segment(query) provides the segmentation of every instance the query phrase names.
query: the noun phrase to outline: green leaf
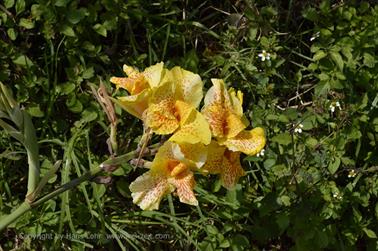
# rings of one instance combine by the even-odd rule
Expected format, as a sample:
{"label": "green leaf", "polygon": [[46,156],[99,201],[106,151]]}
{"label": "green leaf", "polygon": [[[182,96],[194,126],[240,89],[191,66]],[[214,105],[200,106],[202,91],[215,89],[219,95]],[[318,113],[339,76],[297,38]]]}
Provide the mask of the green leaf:
{"label": "green leaf", "polygon": [[341,71],[343,71],[344,63],[343,59],[342,58],[342,57],[339,52],[333,51],[332,52],[331,50],[330,55],[332,59],[336,64],[337,66],[340,70]]}
{"label": "green leaf", "polygon": [[21,18],[19,22],[19,24],[22,28],[23,27],[27,29],[31,29],[34,28],[34,21],[30,20],[31,19]]}
{"label": "green leaf", "polygon": [[330,162],[328,166],[328,169],[331,174],[333,174],[337,171],[339,167],[341,162],[340,158],[336,157],[333,162]]}
{"label": "green leaf", "polygon": [[82,76],[84,79],[88,79],[93,77],[94,75],[94,68],[92,67],[87,68],[83,73]]}
{"label": "green leaf", "polygon": [[13,7],[14,3],[14,0],[4,0],[4,4],[5,8],[9,9],[9,8]]}
{"label": "green leaf", "polygon": [[77,10],[72,10],[67,13],[67,18],[70,23],[75,24],[79,23],[85,16],[86,12],[86,9],[82,8],[81,8]]}
{"label": "green leaf", "polygon": [[373,238],[376,239],[377,237],[376,233],[372,230],[367,228],[363,228],[363,230],[369,238]]}
{"label": "green leaf", "polygon": [[15,8],[16,9],[16,13],[17,15],[24,11],[25,9],[25,1],[23,0],[17,0]]}
{"label": "green leaf", "polygon": [[29,107],[27,110],[30,115],[34,117],[44,117],[44,112],[40,109],[39,105],[37,105],[35,106]]}
{"label": "green leaf", "polygon": [[60,30],[60,32],[67,36],[74,37],[75,37],[75,33],[73,29],[71,29],[73,28],[67,25],[63,25]]}
{"label": "green leaf", "polygon": [[370,68],[373,68],[375,65],[375,61],[374,57],[370,54],[368,53],[364,53],[363,57],[363,61],[364,65],[365,65]]}
{"label": "green leaf", "polygon": [[97,24],[93,26],[93,28],[96,32],[102,36],[106,37],[107,35],[107,31],[104,26],[100,24]]}
{"label": "green leaf", "polygon": [[318,51],[314,54],[313,59],[314,61],[318,61],[327,56],[327,55],[324,51],[320,50]]}
{"label": "green leaf", "polygon": [[9,37],[12,41],[16,40],[17,36],[17,34],[13,28],[9,28],[7,31],[7,33]]}
{"label": "green leaf", "polygon": [[64,7],[72,0],[56,0],[55,2],[55,6],[60,7]]}
{"label": "green leaf", "polygon": [[264,161],[264,167],[265,169],[269,169],[270,168],[276,164],[276,160],[274,159],[268,159]]}
{"label": "green leaf", "polygon": [[25,66],[29,66],[29,67],[33,65],[33,63],[28,57],[24,55],[21,55],[17,57],[18,58],[13,59],[13,63],[18,65]]}
{"label": "green leaf", "polygon": [[284,145],[289,145],[292,141],[291,135],[288,133],[282,133],[277,135],[273,137],[272,137],[271,141],[276,142],[279,144]]}
{"label": "green leaf", "polygon": [[248,246],[249,248],[249,241],[247,237],[243,235],[239,234],[237,234],[232,238],[231,243],[231,250],[234,251],[243,251],[247,249]]}

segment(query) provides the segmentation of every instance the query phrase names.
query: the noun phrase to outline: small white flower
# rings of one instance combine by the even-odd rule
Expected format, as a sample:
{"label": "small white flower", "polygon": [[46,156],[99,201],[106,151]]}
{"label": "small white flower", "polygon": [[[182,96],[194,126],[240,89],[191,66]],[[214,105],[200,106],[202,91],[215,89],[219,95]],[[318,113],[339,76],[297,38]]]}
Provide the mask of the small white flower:
{"label": "small white flower", "polygon": [[303,124],[298,124],[294,130],[295,133],[300,133],[298,134],[302,133]]}
{"label": "small white flower", "polygon": [[262,149],[259,153],[258,152],[256,156],[259,157],[261,156],[262,158],[264,155],[265,149]]}
{"label": "small white flower", "polygon": [[348,178],[352,178],[356,176],[357,173],[356,172],[353,168],[352,170],[350,170],[348,174]]}
{"label": "small white flower", "polygon": [[262,61],[268,60],[269,62],[270,58],[270,53],[268,53],[264,50],[262,50],[262,53],[259,53],[258,56],[261,60]]}
{"label": "small white flower", "polygon": [[334,107],[331,103],[330,108],[331,113],[334,113],[335,111],[335,105]]}
{"label": "small white flower", "polygon": [[320,33],[321,32],[316,32],[310,39],[310,41],[312,41],[319,37]]}

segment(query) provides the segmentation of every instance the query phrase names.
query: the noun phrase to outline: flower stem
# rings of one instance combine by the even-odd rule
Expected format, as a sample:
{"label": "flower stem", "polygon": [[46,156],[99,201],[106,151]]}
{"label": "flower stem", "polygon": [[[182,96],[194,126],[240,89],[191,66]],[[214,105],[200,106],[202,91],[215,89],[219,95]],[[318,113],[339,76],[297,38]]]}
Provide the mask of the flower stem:
{"label": "flower stem", "polygon": [[31,209],[40,205],[53,198],[66,191],[71,189],[84,182],[92,179],[107,168],[105,167],[111,165],[113,166],[118,165],[124,162],[131,160],[135,155],[135,151],[133,151],[128,153],[106,161],[104,162],[98,167],[88,171],[81,176],[59,187],[52,192],[34,201],[28,201],[27,199],[14,211],[0,220],[0,232],[6,228],[10,224],[16,220],[25,213]]}

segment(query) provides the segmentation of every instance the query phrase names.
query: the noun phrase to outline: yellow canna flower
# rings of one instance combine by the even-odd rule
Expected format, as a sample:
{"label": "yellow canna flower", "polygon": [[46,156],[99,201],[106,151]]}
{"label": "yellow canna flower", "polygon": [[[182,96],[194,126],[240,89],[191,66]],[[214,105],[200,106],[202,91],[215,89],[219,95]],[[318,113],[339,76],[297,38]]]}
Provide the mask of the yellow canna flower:
{"label": "yellow canna flower", "polygon": [[159,149],[150,167],[150,170],[138,177],[135,181],[130,184],[130,190],[132,193],[133,202],[139,206],[142,210],[151,210],[158,209],[160,202],[164,196],[175,191],[175,189],[181,202],[192,205],[199,205],[193,191],[195,184],[194,176],[191,168],[196,169],[204,164],[207,154],[199,150],[200,146],[187,144],[182,147],[174,143],[167,141]]}
{"label": "yellow canna flower", "polygon": [[156,88],[152,94],[149,105],[144,114],[142,119],[147,127],[151,128],[153,132],[164,135],[174,133],[170,140],[177,143],[187,143],[194,144],[198,143],[209,144],[211,140],[211,132],[208,123],[203,115],[196,110],[203,96],[202,91],[203,84],[198,74],[183,70],[179,66],[166,71],[160,85]]}
{"label": "yellow canna flower", "polygon": [[245,174],[240,162],[240,152],[234,152],[229,150],[224,146],[219,145],[216,141],[212,141],[208,146],[208,151],[207,160],[203,167],[200,170],[201,173],[205,174],[219,174],[222,184],[225,188],[230,189],[234,187],[238,181],[240,177],[244,176]]}
{"label": "yellow canna flower", "polygon": [[230,151],[240,151],[248,155],[254,155],[261,151],[264,147],[266,142],[264,131],[262,128],[255,128],[249,131],[245,130],[249,123],[243,114],[242,104],[243,100],[243,94],[239,91],[237,92],[231,88],[228,92],[222,79],[212,79],[213,86],[208,91],[205,97],[204,105],[202,112],[209,124],[213,135],[221,145],[225,145]]}
{"label": "yellow canna flower", "polygon": [[163,62],[154,65],[147,68],[142,72],[140,72],[136,69],[132,67],[125,65],[123,67],[124,72],[129,77],[114,77],[110,78],[110,82],[114,83],[118,88],[122,88],[127,90],[130,95],[128,96],[118,98],[118,103],[121,107],[134,116],[141,119],[143,112],[147,109],[152,92],[153,89],[159,85],[164,74]]}

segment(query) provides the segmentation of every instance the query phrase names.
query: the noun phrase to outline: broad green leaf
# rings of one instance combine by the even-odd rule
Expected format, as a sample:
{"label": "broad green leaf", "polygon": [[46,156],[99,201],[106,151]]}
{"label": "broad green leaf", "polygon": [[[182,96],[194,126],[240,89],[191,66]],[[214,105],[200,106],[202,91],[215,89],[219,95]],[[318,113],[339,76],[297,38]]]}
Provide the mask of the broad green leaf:
{"label": "broad green leaf", "polygon": [[335,157],[334,161],[331,161],[328,166],[328,169],[331,174],[334,174],[338,169],[340,165],[341,161],[339,157]]}
{"label": "broad green leaf", "polygon": [[86,12],[86,9],[82,8],[81,8],[77,10],[72,10],[67,13],[67,18],[70,23],[75,24],[79,23],[85,16]]}
{"label": "broad green leaf", "polygon": [[25,9],[25,0],[17,0],[15,8],[16,9],[16,13],[17,15],[24,11]]}
{"label": "broad green leaf", "polygon": [[339,52],[333,51],[332,52],[331,50],[330,55],[332,59],[340,70],[341,71],[343,71],[344,63],[344,62]]}
{"label": "broad green leaf", "polygon": [[108,36],[107,35],[107,31],[104,26],[100,24],[97,24],[93,26],[93,29],[99,34],[104,37]]}
{"label": "broad green leaf", "polygon": [[370,68],[373,68],[375,65],[375,61],[374,57],[370,54],[368,53],[364,53],[363,57],[363,61],[364,65],[365,65]]}
{"label": "broad green leaf", "polygon": [[231,240],[231,250],[234,251],[243,251],[247,249],[248,246],[249,248],[249,241],[247,237],[243,235],[239,234],[236,234]]}
{"label": "broad green leaf", "polygon": [[13,63],[19,65],[23,66],[27,66],[29,67],[33,65],[33,63],[28,57],[24,55],[21,55],[17,57],[18,58],[13,59]]}
{"label": "broad green leaf", "polygon": [[40,118],[44,117],[44,112],[40,109],[39,105],[37,105],[35,106],[29,107],[27,110],[29,114],[33,117],[40,117]]}
{"label": "broad green leaf", "polygon": [[292,138],[290,134],[288,133],[283,133],[279,134],[271,138],[271,141],[276,142],[279,144],[284,145],[288,145],[292,142]]}
{"label": "broad green leaf", "polygon": [[373,238],[376,239],[377,237],[376,233],[372,230],[367,228],[363,228],[363,230],[369,238]]}
{"label": "broad green leaf", "polygon": [[327,55],[324,51],[320,50],[318,51],[314,54],[313,59],[314,61],[318,61],[327,56]]}
{"label": "broad green leaf", "polygon": [[5,8],[9,9],[9,8],[13,7],[15,1],[13,0],[4,0],[4,4]]}
{"label": "broad green leaf", "polygon": [[16,31],[12,28],[9,28],[7,31],[7,33],[10,39],[14,41],[15,39],[16,41],[17,35]]}
{"label": "broad green leaf", "polygon": [[60,30],[60,32],[67,36],[74,37],[75,37],[75,33],[72,27],[71,27],[67,25],[63,25]]}
{"label": "broad green leaf", "polygon": [[31,29],[34,28],[34,21],[33,21],[29,19],[23,18],[21,18],[19,22],[19,25],[27,29]]}
{"label": "broad green leaf", "polygon": [[56,0],[55,2],[55,6],[60,7],[64,7],[72,0]]}

